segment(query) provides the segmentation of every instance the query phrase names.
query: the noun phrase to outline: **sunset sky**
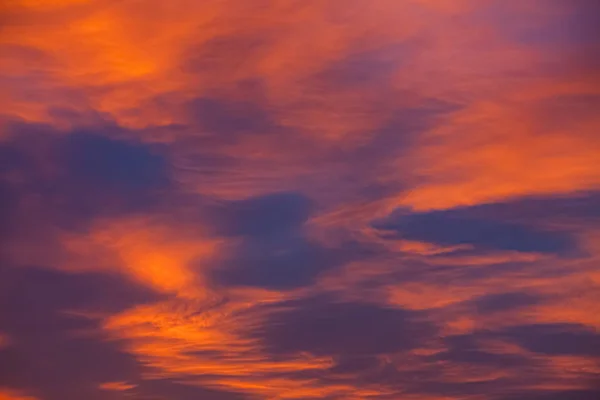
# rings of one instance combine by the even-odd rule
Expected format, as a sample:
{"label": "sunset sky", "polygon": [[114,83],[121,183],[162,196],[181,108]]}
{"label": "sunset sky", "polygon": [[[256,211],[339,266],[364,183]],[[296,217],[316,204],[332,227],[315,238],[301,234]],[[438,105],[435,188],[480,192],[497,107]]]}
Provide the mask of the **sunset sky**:
{"label": "sunset sky", "polygon": [[7,0],[0,8],[0,400],[600,400],[600,0]]}

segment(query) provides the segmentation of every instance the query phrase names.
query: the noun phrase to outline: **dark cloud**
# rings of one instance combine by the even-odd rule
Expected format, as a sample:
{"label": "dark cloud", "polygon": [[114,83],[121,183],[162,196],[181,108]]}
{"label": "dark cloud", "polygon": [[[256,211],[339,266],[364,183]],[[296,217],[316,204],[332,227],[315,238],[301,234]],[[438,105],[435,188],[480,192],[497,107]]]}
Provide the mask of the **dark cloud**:
{"label": "dark cloud", "polygon": [[149,380],[141,382],[134,390],[136,399],[147,400],[161,400],[165,399],[188,400],[197,400],[201,399],[212,400],[240,400],[252,398],[245,395],[221,390],[205,388],[197,385],[187,385],[183,383],[165,379],[158,379],[156,380]]}
{"label": "dark cloud", "polygon": [[372,89],[376,87],[389,84],[394,72],[411,58],[412,54],[415,50],[406,43],[398,45],[381,48],[369,49],[354,52],[333,63],[317,74],[312,78],[317,86],[324,86],[331,89],[344,90],[356,89],[358,87],[368,87]]}
{"label": "dark cloud", "polygon": [[397,308],[389,308],[365,303],[337,302],[322,298],[315,298],[302,301],[295,301],[283,306],[281,310],[273,313],[263,327],[254,334],[261,339],[267,351],[278,354],[287,353],[308,352],[318,355],[333,355],[351,357],[375,355],[409,350],[420,346],[422,342],[435,333],[435,327],[425,320],[421,314]]}
{"label": "dark cloud", "polygon": [[93,217],[143,211],[157,203],[163,191],[170,187],[169,170],[166,159],[154,148],[138,143],[107,137],[120,132],[117,127],[100,127],[66,133],[58,132],[44,125],[22,124],[12,124],[11,129],[11,138],[0,146],[0,185],[7,196],[2,199],[13,216],[19,215],[21,223],[41,215],[43,219],[49,219],[56,227],[83,228]]}
{"label": "dark cloud", "polygon": [[287,236],[251,239],[234,248],[229,258],[213,272],[213,277],[219,284],[233,285],[255,286],[274,289],[288,289],[300,287],[313,283],[315,278],[322,272],[365,257],[369,254],[369,250],[364,248],[359,244],[347,243],[341,247],[333,248],[324,247],[301,236],[289,235]]}
{"label": "dark cloud", "polygon": [[[428,367],[429,374],[425,376],[423,381],[411,386],[416,393],[424,392],[448,395],[458,395],[477,394],[500,400],[519,399],[589,399],[594,391],[579,390],[563,392],[559,390],[533,391],[513,389],[534,381],[544,382],[547,378],[543,365],[537,358],[524,354],[509,354],[489,351],[484,344],[491,339],[519,345],[528,351],[549,356],[566,355],[586,357],[600,357],[600,336],[590,328],[574,324],[532,324],[512,327],[495,331],[486,330],[478,331],[467,334],[447,336],[442,339],[447,350],[428,356],[424,356],[424,361]],[[505,379],[494,379],[474,383],[451,383],[440,381],[437,377],[445,365],[461,365],[474,368],[481,367],[513,371],[515,376]],[[590,383],[596,378],[589,374]],[[586,374],[582,374],[580,378],[585,378]],[[514,394],[506,395],[514,390]]]}
{"label": "dark cloud", "polygon": [[9,304],[16,305],[42,307],[34,309],[43,312],[67,308],[92,309],[113,312],[121,311],[133,305],[159,299],[156,293],[130,282],[125,281],[122,277],[99,273],[66,273],[46,268],[1,266],[0,271],[3,279],[1,284],[2,294],[7,300],[6,306],[2,308],[5,312],[20,314],[18,307],[9,307]]}
{"label": "dark cloud", "polygon": [[349,375],[354,376],[358,374],[363,374],[379,370],[383,363],[377,357],[371,356],[363,356],[341,355],[334,358],[335,365],[328,370],[333,374],[340,375]]}
{"label": "dark cloud", "polygon": [[[384,184],[378,183],[378,178],[397,175],[397,165],[396,160],[409,152],[413,147],[420,134],[434,126],[439,119],[448,114],[459,109],[459,105],[435,99],[417,97],[417,101],[415,105],[404,107],[395,107],[389,110],[387,104],[390,99],[382,99],[382,104],[377,107],[386,109],[387,117],[378,128],[371,132],[364,132],[369,137],[369,141],[351,150],[341,149],[332,152],[331,156],[350,167],[344,177],[347,181],[364,188],[361,199],[378,199],[392,195],[402,190],[401,184],[397,182]],[[415,93],[407,93],[407,97],[416,97]]]}
{"label": "dark cloud", "polygon": [[[593,191],[562,196],[558,195],[539,197],[534,196],[501,202],[462,207],[446,210],[421,213],[413,213],[403,210],[398,210],[390,215],[387,219],[376,221],[373,226],[384,231],[386,237],[391,239],[400,237],[446,245],[472,244],[480,251],[500,249],[505,250],[530,251],[563,254],[573,254],[577,249],[575,238],[571,236],[571,228],[592,223],[600,218],[600,192]],[[472,253],[468,251],[456,251],[456,255]]]}
{"label": "dark cloud", "polygon": [[596,45],[600,32],[600,7],[595,0],[550,0],[547,7],[554,11],[554,15],[544,20],[537,19],[538,23],[531,23],[532,19],[540,15],[526,12],[518,13],[510,4],[500,1],[492,2],[493,6],[489,8],[489,15],[496,25],[502,29],[503,35],[519,43],[534,46],[538,49],[549,48],[556,50],[570,51],[572,55],[576,51],[585,51],[587,46]]}
{"label": "dark cloud", "polygon": [[429,242],[441,245],[456,245],[469,244],[481,249],[513,250],[527,252],[564,253],[574,249],[575,242],[568,232],[552,231],[521,223],[499,220],[495,217],[493,208],[488,210],[489,214],[478,210],[472,210],[466,208],[422,213],[396,212],[385,220],[376,221],[373,226],[385,232],[385,237],[392,239],[399,238]]}
{"label": "dark cloud", "polygon": [[238,236],[267,237],[275,235],[285,235],[299,230],[308,219],[313,207],[311,200],[299,193],[287,192],[280,192],[222,204],[212,212],[215,218],[213,218],[217,231],[221,234]]}
{"label": "dark cloud", "polygon": [[[592,399],[598,392],[593,390],[595,380],[598,376],[591,373],[582,373],[579,378],[590,378],[586,389],[568,391],[556,390],[529,390],[520,388],[527,387],[533,382],[545,383],[549,378],[555,380],[551,371],[546,370],[545,363],[538,358],[525,354],[511,354],[497,351],[491,352],[485,345],[491,339],[519,345],[530,351],[548,356],[567,355],[590,357],[598,357],[598,335],[590,329],[580,325],[570,324],[531,324],[533,325],[518,326],[496,331],[483,330],[466,334],[446,336],[441,339],[446,350],[430,355],[422,356],[418,365],[425,365],[421,374],[414,374],[414,370],[407,374],[396,374],[395,382],[413,393],[428,393],[447,396],[483,396],[487,398],[500,400],[543,399]],[[453,371],[456,367],[467,371],[480,369],[491,370],[511,371],[510,376],[466,382],[449,382],[439,378],[445,374],[446,367]]]}
{"label": "dark cloud", "polygon": [[0,384],[20,387],[46,400],[104,399],[103,393],[96,388],[98,384],[109,381],[137,380],[140,374],[140,365],[133,357],[121,351],[118,343],[107,341],[101,334],[97,321],[77,314],[77,312],[92,313],[118,312],[134,305],[157,300],[157,295],[133,284],[111,276],[93,273],[79,274],[68,274],[41,268],[11,267],[4,266],[0,271],[0,330],[10,337],[10,345],[0,350]]}
{"label": "dark cloud", "polygon": [[522,367],[531,362],[528,359],[519,355],[509,354],[492,353],[481,347],[478,341],[479,337],[475,335],[456,335],[445,337],[443,341],[447,348],[447,350],[428,357],[428,362],[436,362],[443,361],[455,363],[478,365],[493,366],[503,368],[511,368]]}
{"label": "dark cloud", "polygon": [[237,137],[241,134],[248,133],[266,134],[272,132],[276,125],[267,111],[258,104],[249,101],[239,102],[209,98],[199,98],[192,101],[188,106],[189,111],[191,115],[200,128],[207,133],[214,134],[212,141],[218,143],[226,143]]}
{"label": "dark cloud", "polygon": [[494,294],[481,296],[473,300],[472,303],[476,308],[478,312],[486,314],[494,312],[511,310],[530,305],[533,305],[538,303],[542,300],[537,296],[523,292],[511,292],[507,293]]}
{"label": "dark cloud", "polygon": [[463,218],[490,219],[496,221],[502,221],[514,223],[522,223],[538,225],[550,224],[556,222],[571,221],[577,223],[582,223],[597,220],[600,216],[600,192],[596,191],[576,193],[567,195],[533,196],[500,202],[477,205],[452,209],[442,213],[459,219]]}
{"label": "dark cloud", "polygon": [[212,217],[208,217],[219,234],[238,237],[242,241],[237,245],[233,246],[223,263],[215,268],[212,274],[213,279],[220,284],[254,286],[276,289],[286,289],[304,286],[313,282],[316,276],[324,270],[334,268],[353,260],[361,259],[369,254],[369,250],[357,243],[347,243],[335,248],[326,247],[306,237],[303,227],[313,208],[312,202],[306,197],[298,193],[274,193],[266,195],[222,204],[213,210]]}
{"label": "dark cloud", "polygon": [[551,355],[567,355],[600,357],[600,335],[591,328],[582,325],[565,323],[563,324],[537,324],[517,326],[492,335],[504,338],[515,342],[527,349],[533,352]]}
{"label": "dark cloud", "polygon": [[[581,373],[580,378],[590,378],[586,389],[568,391],[556,390],[536,390],[518,389],[527,386],[534,382],[546,382],[554,373],[545,369],[544,361],[526,354],[509,354],[495,351],[490,353],[485,344],[491,339],[519,345],[529,351],[549,356],[566,355],[589,357],[598,357],[598,335],[592,330],[581,325],[571,324],[534,324],[512,327],[496,331],[484,330],[466,334],[446,336],[441,339],[446,350],[430,355],[423,356],[421,360],[426,366],[423,374],[412,378],[401,375],[397,375],[397,382],[406,382],[409,391],[416,393],[428,393],[449,396],[478,395],[497,400],[546,399],[595,399],[598,392],[593,390],[597,374],[589,373]],[[460,366],[467,371],[478,368],[511,371],[511,377],[484,379],[474,382],[449,382],[439,379],[446,367],[453,369]]]}
{"label": "dark cloud", "polygon": [[154,153],[147,145],[116,140],[91,132],[82,131],[67,136],[61,149],[65,164],[71,179],[78,183],[97,186],[103,189],[124,191],[145,190],[160,187],[168,183],[166,159]]}
{"label": "dark cloud", "polygon": [[498,400],[597,400],[600,396],[600,390],[587,390],[566,390],[546,391],[542,390],[536,391],[532,390],[528,391],[524,391],[520,393],[516,393],[501,397],[494,398]]}

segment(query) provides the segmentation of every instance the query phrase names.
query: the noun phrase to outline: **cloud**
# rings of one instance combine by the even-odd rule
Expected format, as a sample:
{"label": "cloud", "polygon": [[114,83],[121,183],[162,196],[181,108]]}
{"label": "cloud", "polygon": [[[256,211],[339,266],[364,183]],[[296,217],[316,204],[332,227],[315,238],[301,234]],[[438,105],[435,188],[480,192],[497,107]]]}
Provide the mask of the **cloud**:
{"label": "cloud", "polygon": [[536,391],[530,390],[532,391],[524,391],[521,393],[502,397],[501,400],[523,400],[527,399],[538,400],[552,400],[567,399],[565,398],[576,400],[591,400],[595,399],[600,395],[600,391],[594,390],[576,390],[554,391],[548,391],[540,390]]}
{"label": "cloud", "polygon": [[248,399],[250,398],[242,394],[221,390],[205,388],[195,385],[188,385],[179,383],[166,379],[155,379],[143,382],[139,389],[138,396],[144,396],[141,398],[152,398],[152,396],[162,399],[163,398],[167,399],[174,396],[178,399],[185,400],[194,400],[200,398],[204,398],[212,400],[239,400]]}
{"label": "cloud", "polygon": [[114,391],[126,391],[132,389],[136,387],[136,385],[129,384],[126,382],[122,382],[116,381],[118,382],[108,382],[102,383],[99,387],[100,389]]}
{"label": "cloud", "polygon": [[3,400],[37,400],[35,397],[29,396],[22,393],[18,391],[1,388],[0,391],[0,399]]}
{"label": "cloud", "polygon": [[11,126],[12,138],[2,143],[3,161],[2,184],[11,195],[7,200],[13,204],[13,214],[26,202],[35,202],[39,197],[43,199],[34,211],[55,219],[56,224],[72,224],[76,227],[84,225],[97,216],[139,211],[156,203],[161,191],[170,187],[168,166],[163,157],[150,148],[142,144],[109,137],[120,133],[117,127],[96,127],[63,133],[49,126],[19,123]]}
{"label": "cloud", "polygon": [[542,226],[546,225],[551,226],[555,223],[571,223],[582,224],[588,221],[593,222],[599,217],[598,208],[600,204],[600,194],[596,190],[565,195],[543,196],[530,196],[508,201],[480,204],[469,207],[462,207],[447,211],[448,214],[461,218],[487,218],[497,221],[505,221],[515,223],[519,222]]}
{"label": "cloud", "polygon": [[213,210],[213,218],[216,231],[222,234],[238,238],[238,242],[229,246],[228,253],[214,269],[211,275],[215,282],[226,285],[244,285],[275,289],[291,289],[311,284],[320,273],[340,266],[346,263],[369,256],[369,248],[358,243],[347,242],[335,247],[328,247],[309,237],[304,226],[308,221],[314,207],[310,199],[298,193],[275,193],[247,199],[225,203]]}
{"label": "cloud", "polygon": [[276,353],[308,352],[319,355],[351,355],[356,356],[375,355],[408,350],[415,348],[428,336],[435,333],[435,328],[417,313],[405,310],[389,308],[361,303],[337,302],[318,298],[296,303],[282,304],[282,311],[272,314],[264,327],[257,332],[264,340],[264,344],[269,351]]}
{"label": "cloud", "polygon": [[65,144],[64,155],[68,171],[73,174],[73,179],[80,181],[87,181],[93,185],[103,188],[123,188],[142,189],[159,187],[168,183],[167,171],[168,167],[163,157],[152,153],[150,149],[142,145],[116,140],[111,140],[104,135],[82,132],[68,136]]}
{"label": "cloud", "polygon": [[383,231],[392,232],[386,236],[392,238],[396,237],[410,240],[423,241],[445,246],[462,245],[466,244],[486,249],[513,250],[527,252],[553,252],[560,253],[570,250],[574,245],[568,233],[544,231],[521,224],[499,221],[495,221],[491,219],[463,217],[460,213],[453,210],[424,213],[399,213],[395,216],[391,216],[387,221],[377,222],[373,225]]}
{"label": "cloud", "polygon": [[542,300],[530,294],[522,292],[507,292],[509,293],[503,293],[482,296],[472,301],[480,313],[488,313],[509,310],[538,303]]}
{"label": "cloud", "polygon": [[245,134],[269,134],[278,128],[276,122],[271,120],[271,117],[268,112],[262,109],[254,102],[241,102],[237,103],[224,100],[205,98],[199,98],[192,101],[189,105],[190,112],[194,120],[197,121],[198,125],[205,133],[214,135],[214,141],[218,143],[223,142],[227,143],[237,136]]}
{"label": "cloud", "polygon": [[234,0],[121,2],[74,0],[39,1],[21,0],[3,6],[0,75],[2,112],[0,134],[0,299],[0,358],[8,360],[0,369],[0,397],[48,400],[179,399],[386,399],[427,400],[597,397],[600,262],[598,99],[597,4],[589,0],[526,2],[459,0],[313,0]]}
{"label": "cloud", "polygon": [[1,329],[11,337],[10,345],[0,350],[5,362],[0,372],[0,381],[4,384],[23,388],[35,395],[48,400],[88,398],[93,399],[103,399],[97,388],[98,383],[117,380],[134,380],[139,377],[140,367],[136,359],[121,351],[117,343],[108,342],[106,336],[98,333],[97,316],[125,309],[134,305],[157,300],[157,296],[151,292],[110,276],[94,274],[71,275],[45,269],[18,267],[2,267],[2,287]]}
{"label": "cloud", "polygon": [[534,324],[530,325],[516,326],[499,333],[503,337],[511,339],[515,341],[531,351],[544,354],[565,354],[598,357],[600,357],[600,335],[587,327],[574,324]]}
{"label": "cloud", "polygon": [[311,200],[299,193],[289,193],[281,192],[225,203],[212,212],[216,214],[215,224],[217,232],[227,235],[254,237],[269,237],[297,232],[308,219],[312,210]]}
{"label": "cloud", "polygon": [[368,250],[356,249],[357,245],[349,243],[337,248],[328,248],[304,238],[295,236],[284,237],[261,240],[249,240],[243,244],[234,248],[234,254],[227,257],[223,264],[216,267],[213,274],[214,279],[219,283],[229,285],[245,285],[276,289],[286,289],[295,288],[311,284],[320,273],[366,256]]}

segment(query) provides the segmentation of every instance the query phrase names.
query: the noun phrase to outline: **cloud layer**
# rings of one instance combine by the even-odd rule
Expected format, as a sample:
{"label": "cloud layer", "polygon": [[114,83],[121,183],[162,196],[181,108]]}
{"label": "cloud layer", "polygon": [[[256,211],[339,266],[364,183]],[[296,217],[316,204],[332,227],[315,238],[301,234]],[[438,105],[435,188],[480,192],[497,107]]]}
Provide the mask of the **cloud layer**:
{"label": "cloud layer", "polygon": [[0,400],[385,399],[428,400],[590,400],[600,397],[600,144],[599,7],[594,1],[358,0],[224,0],[190,1],[19,0],[2,7],[0,125]]}

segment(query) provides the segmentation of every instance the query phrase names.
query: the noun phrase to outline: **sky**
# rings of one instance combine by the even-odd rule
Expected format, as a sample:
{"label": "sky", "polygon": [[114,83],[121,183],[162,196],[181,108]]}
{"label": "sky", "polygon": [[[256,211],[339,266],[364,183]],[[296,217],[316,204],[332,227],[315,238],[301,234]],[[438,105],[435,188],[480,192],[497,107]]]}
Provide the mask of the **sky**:
{"label": "sky", "polygon": [[0,9],[0,400],[594,400],[600,398],[600,2],[593,0],[11,0]]}

